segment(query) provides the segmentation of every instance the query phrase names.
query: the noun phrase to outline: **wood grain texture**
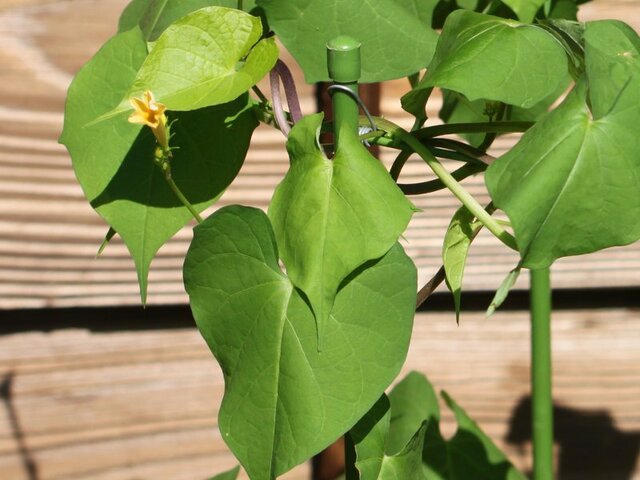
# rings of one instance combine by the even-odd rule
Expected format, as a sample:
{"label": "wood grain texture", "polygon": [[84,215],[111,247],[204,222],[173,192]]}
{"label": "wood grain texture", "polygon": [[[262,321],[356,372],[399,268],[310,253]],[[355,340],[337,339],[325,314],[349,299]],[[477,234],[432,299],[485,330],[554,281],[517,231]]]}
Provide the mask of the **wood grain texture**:
{"label": "wood grain texture", "polygon": [[[0,480],[31,480],[25,460],[32,460],[40,480],[202,479],[235,464],[219,436],[215,420],[223,389],[221,373],[195,329],[105,333],[72,330],[0,336],[0,434]],[[107,228],[84,200],[64,148],[57,144],[66,89],[74,73],[115,30],[116,20],[125,0],[0,0],[0,211],[0,308],[132,304],[139,302],[135,273],[125,247],[116,240],[97,261],[94,254]],[[560,312],[554,318],[554,378],[560,437],[556,448],[563,479],[595,480],[640,479],[637,469],[640,424],[640,312],[631,310]],[[521,468],[529,468],[530,445],[518,406],[528,390],[528,322],[525,313],[500,313],[488,321],[475,314],[463,315],[460,328],[449,314],[420,314],[416,319],[414,339],[405,370],[417,369],[428,374],[436,387],[446,389],[472,415]],[[280,133],[262,127],[240,177],[224,196],[221,204],[240,203],[266,207],[272,191],[288,167]],[[553,276],[557,287],[639,285],[640,246],[557,262]],[[418,263],[423,281],[437,268],[441,238],[457,202],[439,194],[414,200],[424,211],[416,216],[407,235],[407,250]],[[156,304],[185,303],[180,268],[191,234],[187,227],[162,249],[152,266],[149,301]],[[494,289],[517,260],[488,236],[480,236],[474,245],[465,286],[478,290]],[[619,17],[640,30],[640,8],[636,0],[596,0],[583,8],[583,18]],[[385,86],[382,107],[388,117],[406,125],[396,101],[406,85],[402,80]],[[411,161],[404,176],[407,181],[424,180],[428,175],[421,162]],[[605,456],[612,462],[605,471],[598,471],[589,461]],[[303,88],[303,110],[313,112],[311,88]],[[305,465],[285,478],[292,480],[309,478]],[[506,150],[516,139],[504,137],[497,143],[495,153]],[[445,431],[451,435],[455,429],[450,415],[445,412]],[[470,190],[484,195],[480,181],[467,182]],[[576,473],[576,457],[592,471]],[[437,100],[430,108],[434,117],[438,107]]]}
{"label": "wood grain texture", "polygon": [[[26,333],[0,337],[0,383],[9,373],[13,376],[10,402],[18,420],[19,431],[42,479],[195,479],[231,466],[233,461],[219,435],[215,420],[223,389],[223,377],[195,328],[175,330],[116,333],[93,333],[82,330],[66,330],[49,333]],[[635,470],[640,439],[640,310],[598,310],[594,311],[566,311],[555,313],[553,325],[554,383],[558,432],[557,455],[566,468],[560,479],[640,479]],[[477,314],[463,315],[459,328],[451,314],[419,314],[416,318],[413,342],[404,371],[417,370],[427,374],[437,389],[446,389],[523,470],[529,469],[530,446],[527,429],[516,407],[528,391],[529,328],[527,313],[502,312],[487,320]],[[20,480],[27,479],[15,435],[15,426],[8,420],[6,397],[0,404],[0,478]],[[575,478],[568,474],[577,468],[571,459],[576,450],[588,457],[590,449],[605,449],[610,462],[604,467],[587,463],[591,472]],[[451,416],[443,405],[446,435],[455,433]],[[309,478],[306,465],[286,479]]]}
{"label": "wood grain texture", "polygon": [[[67,153],[56,141],[61,130],[66,89],[74,74],[115,30],[118,15],[126,0],[5,0],[0,2],[0,131],[0,308],[28,308],[91,305],[138,304],[139,296],[133,264],[123,244],[116,239],[99,259],[95,258],[96,251],[108,228],[88,205],[74,176]],[[263,127],[256,132],[251,151],[239,177],[219,204],[241,203],[266,208],[274,188],[284,176],[288,163],[281,133]],[[554,267],[554,281],[557,288],[639,285],[640,281],[640,245],[616,248],[589,257],[560,260]],[[436,271],[440,260],[440,244],[450,217],[459,204],[446,192],[414,198],[415,205],[424,210],[415,216],[406,235],[405,246],[418,265],[420,281],[424,282]],[[185,228],[163,248],[152,265],[149,286],[149,303],[154,304],[184,303],[186,299],[181,282],[181,264],[191,237],[190,228]],[[488,234],[482,233],[474,244],[465,279],[465,288],[473,290],[494,290],[518,259]],[[640,29],[640,8],[634,0],[596,1],[584,7],[584,18],[618,17]],[[411,121],[400,111],[398,98],[406,89],[406,82],[402,80],[384,86],[382,108],[386,116],[405,125]],[[411,160],[402,179],[409,182],[426,180],[430,175],[422,162]],[[303,111],[310,114],[314,109],[312,88],[302,86]],[[487,202],[481,179],[471,179],[465,184]],[[504,152],[515,141],[515,137],[503,137],[497,142],[494,153]],[[436,97],[429,107],[434,119],[439,105]],[[382,160],[389,162],[392,154],[385,153]]]}

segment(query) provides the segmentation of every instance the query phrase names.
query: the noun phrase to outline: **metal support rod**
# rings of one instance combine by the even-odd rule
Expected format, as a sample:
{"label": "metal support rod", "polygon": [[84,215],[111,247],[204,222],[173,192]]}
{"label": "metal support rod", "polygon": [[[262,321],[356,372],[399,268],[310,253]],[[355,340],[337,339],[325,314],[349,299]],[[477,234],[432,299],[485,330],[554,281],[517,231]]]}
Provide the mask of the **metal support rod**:
{"label": "metal support rod", "polygon": [[530,288],[531,302],[531,372],[532,406],[533,458],[533,480],[550,480],[554,478],[553,471],[553,447],[554,443],[553,422],[552,377],[551,342],[551,295],[550,268],[531,270]]}
{"label": "metal support rod", "polygon": [[[358,91],[358,81],[361,75],[360,43],[352,38],[344,36],[338,36],[327,44],[328,74],[336,85],[342,85],[350,89],[357,97]],[[359,105],[348,93],[337,90],[333,93],[334,131],[334,142],[336,151],[339,144],[340,131],[345,128],[353,129],[357,133],[359,118]]]}

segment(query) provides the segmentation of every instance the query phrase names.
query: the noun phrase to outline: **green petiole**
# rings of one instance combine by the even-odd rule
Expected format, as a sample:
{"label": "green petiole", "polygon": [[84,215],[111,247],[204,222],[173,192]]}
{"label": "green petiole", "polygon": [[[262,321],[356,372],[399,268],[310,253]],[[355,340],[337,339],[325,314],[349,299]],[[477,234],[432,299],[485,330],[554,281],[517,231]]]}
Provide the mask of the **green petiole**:
{"label": "green petiole", "polygon": [[421,143],[418,139],[394,123],[381,118],[375,118],[377,126],[383,128],[391,135],[404,143],[422,157],[436,175],[442,182],[469,210],[485,227],[506,245],[517,251],[517,245],[514,237],[501,226],[477,201],[473,196],[466,191],[429,150],[426,146]]}
{"label": "green petiole", "polygon": [[175,182],[172,177],[171,166],[171,150],[165,150],[159,147],[158,147],[155,154],[154,160],[156,164],[162,171],[169,186],[180,202],[186,207],[197,222],[202,224],[203,220],[197,211],[184,195]]}
{"label": "green petiole", "polygon": [[423,128],[414,132],[413,135],[420,139],[431,138],[444,135],[467,133],[520,133],[524,132],[533,126],[533,122],[526,122],[504,121],[506,122],[458,123],[443,124]]}

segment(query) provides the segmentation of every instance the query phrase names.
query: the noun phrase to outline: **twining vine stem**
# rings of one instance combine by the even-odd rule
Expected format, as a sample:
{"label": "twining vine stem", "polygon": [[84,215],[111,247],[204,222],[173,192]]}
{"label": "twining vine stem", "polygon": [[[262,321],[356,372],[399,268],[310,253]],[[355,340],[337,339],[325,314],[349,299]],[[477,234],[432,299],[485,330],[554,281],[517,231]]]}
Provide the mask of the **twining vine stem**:
{"label": "twining vine stem", "polygon": [[514,237],[508,232],[487,212],[483,208],[472,195],[461,186],[458,182],[426,147],[414,136],[394,123],[379,117],[375,119],[377,126],[385,129],[392,136],[403,142],[410,148],[423,158],[436,175],[444,184],[469,210],[485,227],[506,245],[512,249],[517,250],[517,245]]}

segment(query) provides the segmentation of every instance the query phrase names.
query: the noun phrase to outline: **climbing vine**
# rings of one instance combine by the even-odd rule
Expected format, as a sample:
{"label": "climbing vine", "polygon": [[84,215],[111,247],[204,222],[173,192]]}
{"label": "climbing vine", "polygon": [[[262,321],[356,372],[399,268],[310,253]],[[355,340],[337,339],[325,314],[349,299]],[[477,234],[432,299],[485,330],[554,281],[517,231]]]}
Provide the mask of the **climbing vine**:
{"label": "climbing vine", "polygon": [[[108,225],[104,247],[116,233],[125,241],[137,269],[142,302],[146,301],[148,272],[157,250],[190,221],[198,222],[184,264],[184,281],[196,323],[225,375],[225,392],[218,419],[222,437],[252,480],[272,480],[311,457],[343,435],[347,435],[347,479],[524,479],[457,403],[443,392],[443,399],[455,415],[459,429],[451,440],[440,435],[438,399],[426,377],[412,373],[385,395],[403,365],[409,345],[415,310],[444,279],[453,293],[459,314],[464,265],[472,242],[483,227],[521,256],[497,293],[489,314],[499,306],[522,269],[547,269],[556,259],[640,240],[640,37],[622,21],[577,22],[578,0],[255,0],[133,0],[121,16],[119,30],[79,72],[69,89],[62,142],[68,148],[79,183],[92,206]],[[291,166],[274,193],[267,213],[250,206],[230,205],[201,218],[235,179],[250,147],[252,134],[261,122],[283,131]],[[443,240],[443,267],[425,287],[417,285],[416,268],[403,249],[401,237],[416,210],[408,197],[446,189],[461,202]],[[379,82],[409,76],[408,91],[399,101],[416,120],[410,131],[371,115],[358,116],[357,82]],[[334,81],[335,119],[318,114],[302,116],[290,71],[279,58],[277,39],[294,56],[309,82]],[[411,154],[417,154],[438,178],[416,184],[399,183],[401,171]],[[483,206],[459,182],[470,175],[483,175],[493,203]],[[523,132],[520,142],[498,159],[486,153],[498,135]],[[427,123],[426,106],[435,88],[443,92],[442,124]],[[366,148],[364,142],[398,152],[390,172]],[[273,85],[269,97],[256,86],[268,74]],[[319,144],[319,133],[334,130],[334,145]],[[452,173],[442,165],[442,158],[461,164]],[[215,478],[235,479],[238,468]],[[495,219],[495,211],[505,212],[508,222]],[[352,59],[340,66],[341,53]]]}

